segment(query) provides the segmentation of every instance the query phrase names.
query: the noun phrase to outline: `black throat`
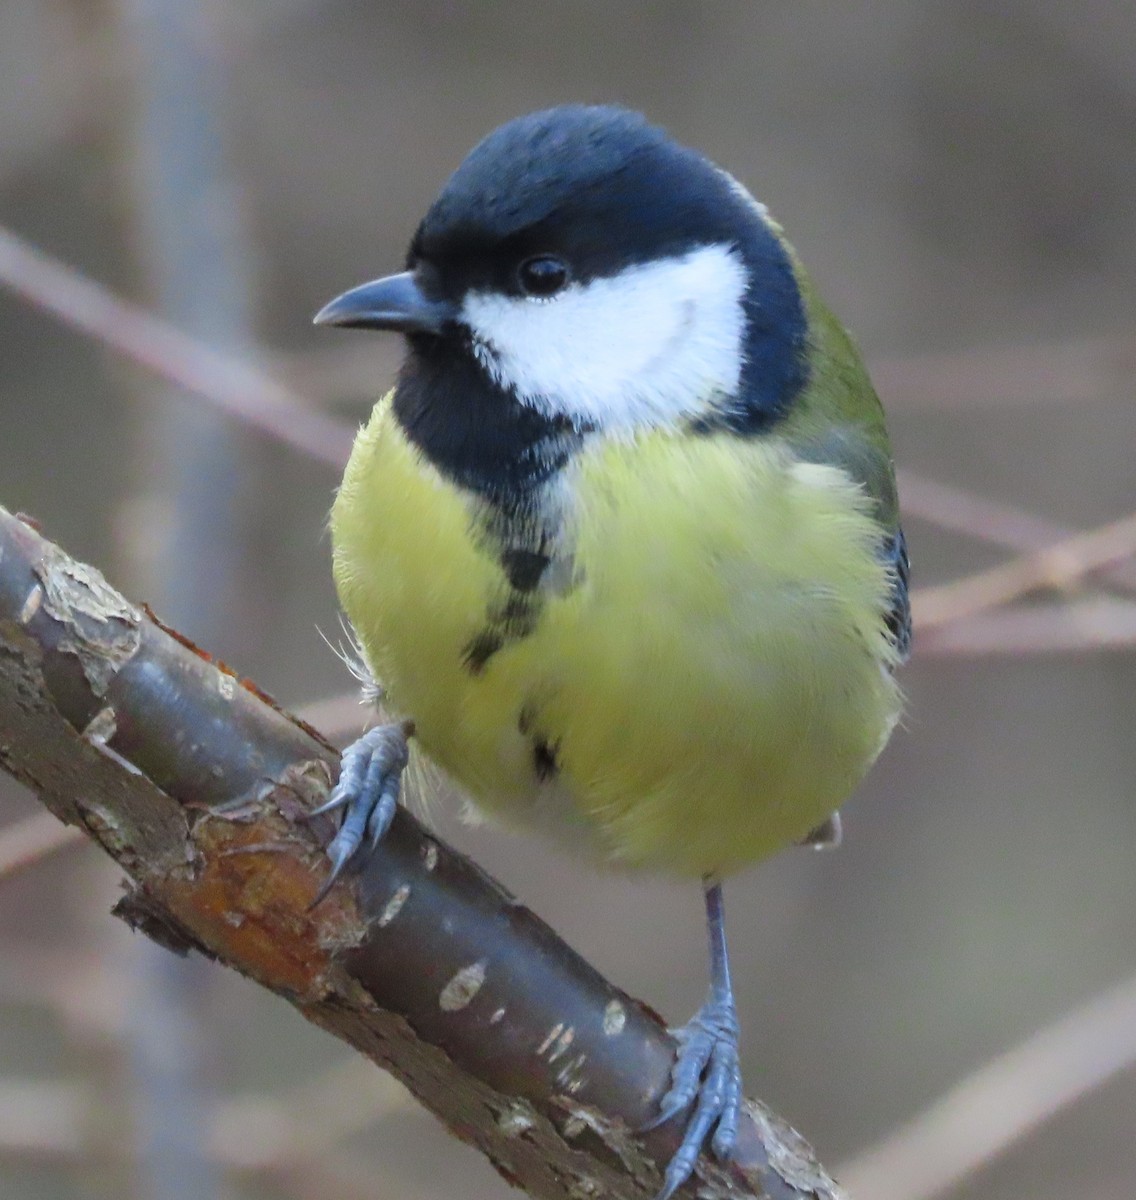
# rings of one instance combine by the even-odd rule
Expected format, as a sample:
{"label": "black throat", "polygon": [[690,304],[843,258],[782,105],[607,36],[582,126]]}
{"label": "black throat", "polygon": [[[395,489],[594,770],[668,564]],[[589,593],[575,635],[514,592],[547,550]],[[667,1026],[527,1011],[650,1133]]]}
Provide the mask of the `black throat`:
{"label": "black throat", "polygon": [[467,346],[447,338],[418,336],[410,338],[410,351],[399,377],[393,404],[395,416],[410,442],[449,480],[476,493],[498,511],[514,514],[533,506],[536,492],[564,466],[586,435],[566,417],[548,417],[521,403],[513,394],[497,385],[482,369]]}
{"label": "black throat", "polygon": [[477,496],[470,534],[497,560],[502,573],[499,590],[490,600],[483,625],[465,646],[463,662],[471,675],[482,675],[500,650],[528,636],[536,626],[543,603],[542,582],[555,554],[558,519],[555,511],[540,503],[547,495],[545,486],[564,466],[586,436],[567,419],[541,415],[495,384],[463,343],[447,338],[414,337],[395,392],[394,414],[408,439],[446,478]]}

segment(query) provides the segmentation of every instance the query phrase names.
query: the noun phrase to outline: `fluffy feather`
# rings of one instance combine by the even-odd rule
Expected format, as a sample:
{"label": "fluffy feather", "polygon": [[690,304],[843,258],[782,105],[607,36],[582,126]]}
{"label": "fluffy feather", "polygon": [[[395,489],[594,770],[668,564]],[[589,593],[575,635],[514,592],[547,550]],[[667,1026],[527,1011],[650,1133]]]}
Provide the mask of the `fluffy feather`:
{"label": "fluffy feather", "polygon": [[[877,756],[900,712],[900,696],[889,669],[897,655],[884,621],[893,584],[868,496],[839,466],[802,462],[782,439],[691,438],[660,430],[628,441],[596,440],[572,468],[560,555],[572,584],[542,597],[532,630],[500,649],[477,674],[465,663],[464,650],[508,587],[498,558],[476,533],[479,505],[452,486],[409,444],[384,400],[358,440],[331,518],[340,595],[396,710],[413,715],[421,745],[488,813],[508,823],[551,828],[609,861],[697,875],[734,870],[804,836],[842,802]],[[540,746],[556,767],[541,769]]]}

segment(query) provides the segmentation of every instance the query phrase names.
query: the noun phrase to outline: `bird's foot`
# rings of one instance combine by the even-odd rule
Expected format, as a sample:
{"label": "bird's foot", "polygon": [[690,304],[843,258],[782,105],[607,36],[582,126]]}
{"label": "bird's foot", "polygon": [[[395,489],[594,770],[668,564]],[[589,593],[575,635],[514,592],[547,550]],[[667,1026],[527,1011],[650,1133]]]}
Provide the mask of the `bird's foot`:
{"label": "bird's foot", "polygon": [[339,829],[326,849],[332,866],[310,907],[315,907],[324,899],[347,865],[358,855],[365,839],[367,843],[365,855],[373,851],[389,828],[397,808],[402,774],[408,762],[408,728],[403,724],[384,724],[368,731],[343,751],[339,779],[326,802],[308,814],[312,817],[344,808],[345,814]]}
{"label": "bird's foot", "polygon": [[671,1074],[671,1086],[660,1102],[660,1115],[646,1128],[655,1128],[695,1105],[681,1143],[666,1168],[663,1187],[655,1200],[668,1200],[689,1177],[708,1137],[714,1154],[721,1160],[729,1159],[736,1142],[742,1091],[739,1051],[739,1027],[732,994],[710,999],[689,1023],[673,1033],[680,1047]]}

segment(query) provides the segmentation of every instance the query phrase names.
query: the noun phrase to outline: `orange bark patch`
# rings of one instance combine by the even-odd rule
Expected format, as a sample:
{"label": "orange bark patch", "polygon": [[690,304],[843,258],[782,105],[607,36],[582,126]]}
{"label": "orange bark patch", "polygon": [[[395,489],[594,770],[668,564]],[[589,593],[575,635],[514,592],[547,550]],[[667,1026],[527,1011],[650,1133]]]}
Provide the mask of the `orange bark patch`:
{"label": "orange bark patch", "polygon": [[194,867],[163,879],[148,881],[150,888],[164,896],[180,922],[207,948],[225,960],[237,963],[266,987],[315,1000],[328,989],[333,949],[358,942],[364,933],[348,887],[337,887],[313,913],[307,911],[327,869],[325,861],[276,812],[270,797],[249,820],[246,813],[238,820],[212,815],[199,819],[192,834],[198,857]]}

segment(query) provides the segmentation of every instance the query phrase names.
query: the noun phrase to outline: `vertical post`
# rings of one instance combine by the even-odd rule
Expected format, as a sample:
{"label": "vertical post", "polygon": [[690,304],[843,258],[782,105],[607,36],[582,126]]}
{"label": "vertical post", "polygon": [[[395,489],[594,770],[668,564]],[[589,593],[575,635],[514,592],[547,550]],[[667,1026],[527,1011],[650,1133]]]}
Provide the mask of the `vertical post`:
{"label": "vertical post", "polygon": [[[240,220],[241,204],[225,155],[224,65],[210,0],[117,0],[121,43],[134,84],[132,136],[128,145],[133,223],[144,284],[154,305],[171,321],[215,347],[248,357],[253,354],[249,255]],[[190,635],[216,648],[231,644],[250,556],[242,500],[257,494],[249,478],[257,457],[243,434],[191,399],[168,389],[142,408],[141,468],[134,507],[134,574],[161,614]],[[203,1048],[209,1044],[199,1012],[207,968],[198,960],[180,960],[142,940],[132,965],[133,1001],[129,1053],[137,1105],[142,1193],[154,1200],[218,1200],[224,1183],[207,1145],[211,1103]]]}

